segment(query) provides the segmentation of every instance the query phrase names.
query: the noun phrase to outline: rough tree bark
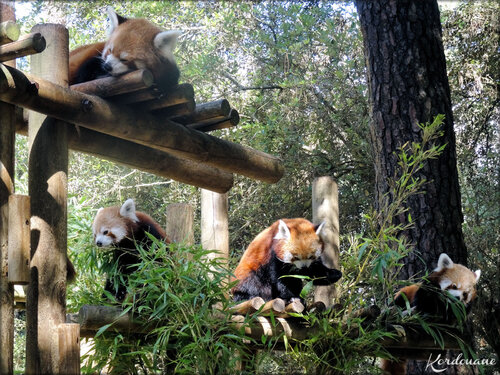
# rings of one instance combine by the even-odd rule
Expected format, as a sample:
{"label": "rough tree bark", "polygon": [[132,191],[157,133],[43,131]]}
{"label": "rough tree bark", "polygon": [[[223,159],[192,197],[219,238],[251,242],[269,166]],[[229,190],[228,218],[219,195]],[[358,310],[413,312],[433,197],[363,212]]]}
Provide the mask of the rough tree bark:
{"label": "rough tree bark", "polygon": [[[417,124],[432,121],[437,114],[446,115],[443,127],[444,135],[440,141],[447,145],[439,159],[429,161],[419,176],[428,180],[424,194],[414,197],[408,202],[409,210],[416,226],[405,234],[414,245],[429,267],[434,267],[440,252],[446,252],[456,262],[467,264],[466,251],[461,227],[463,220],[456,162],[455,138],[449,85],[447,75],[438,5],[436,0],[356,0],[364,40],[371,104],[372,126],[371,130],[375,159],[377,205],[388,191],[387,180],[394,176],[397,165],[395,151],[407,142],[421,142],[421,132]],[[419,272],[425,267],[414,251],[406,260],[401,277],[406,278]],[[407,217],[397,217],[396,223],[406,222]]]}
{"label": "rough tree bark", "polygon": [[[411,198],[408,203],[409,212],[414,221],[414,228],[403,233],[416,248],[406,259],[400,277],[405,278],[413,276],[427,268],[434,268],[440,253],[445,252],[455,261],[462,264],[467,264],[467,254],[461,227],[463,220],[458,179],[451,99],[442,40],[442,32],[437,0],[355,0],[364,40],[371,108],[372,124],[371,131],[375,160],[376,184],[376,206],[390,189],[386,181],[394,176],[397,163],[395,151],[407,142],[421,142],[421,131],[418,124],[432,121],[438,113],[446,116],[442,129],[444,133],[441,142],[447,145],[440,157],[427,163],[419,176],[426,179],[425,194]],[[412,361],[407,369],[409,374],[425,374],[425,366]],[[395,217],[395,223],[406,223],[407,216]],[[456,373],[460,369],[448,368],[448,373]],[[426,264],[421,263],[420,255]]]}

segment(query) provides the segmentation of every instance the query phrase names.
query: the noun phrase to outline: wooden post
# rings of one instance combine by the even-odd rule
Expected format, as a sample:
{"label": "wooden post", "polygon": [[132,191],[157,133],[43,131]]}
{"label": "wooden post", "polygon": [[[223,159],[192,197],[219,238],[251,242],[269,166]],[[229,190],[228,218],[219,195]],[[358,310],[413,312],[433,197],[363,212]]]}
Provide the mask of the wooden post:
{"label": "wooden post", "polygon": [[[13,285],[8,282],[8,221],[9,217],[8,200],[9,196],[14,193],[14,155],[15,133],[15,106],[0,101],[0,374],[13,374],[14,316],[14,292]],[[11,41],[19,36],[19,28],[11,24],[15,21],[14,9],[6,4],[0,2],[0,22],[4,24],[0,29],[0,45]],[[15,62],[6,64],[15,65]]]}
{"label": "wooden post", "polygon": [[58,325],[58,335],[59,357],[59,374],[76,375],[80,375],[80,325],[75,323],[66,323]]}
{"label": "wooden post", "polygon": [[[229,256],[229,243],[228,220],[228,198],[227,193],[221,194],[203,189],[201,189],[201,243],[203,248],[209,250],[215,250],[219,251],[219,257],[227,260]],[[218,254],[212,253],[209,258],[216,258]]]}
{"label": "wooden post", "polygon": [[[338,195],[338,188],[336,182],[330,177],[318,177],[313,183],[312,201],[313,211],[313,222],[318,224],[325,220],[325,225],[322,231],[322,239],[324,243],[324,251],[322,258],[325,264],[331,268],[339,269],[339,218]],[[315,302],[322,302],[328,307],[332,307],[334,297],[336,297],[335,286],[320,286],[316,287],[314,299]]]}
{"label": "wooden post", "polygon": [[[29,152],[29,194],[31,198],[32,227],[31,238],[31,278],[27,293],[26,308],[26,374],[59,374],[58,326],[65,322],[66,314],[67,240],[67,188],[68,150],[66,132],[67,128],[56,120],[30,111],[28,135],[30,147]],[[31,56],[31,67],[33,74],[63,86],[67,86],[68,78],[68,30],[62,26],[54,24],[35,25],[32,32],[39,32],[47,39],[47,47],[44,52]]]}
{"label": "wooden post", "polygon": [[8,279],[11,284],[28,284],[30,279],[30,196],[12,194],[9,198],[8,253]]}
{"label": "wooden post", "polygon": [[194,233],[193,229],[194,215],[194,209],[190,204],[184,203],[168,204],[166,211],[166,216],[167,220],[166,227],[166,233],[170,240],[177,243],[182,243],[188,245],[194,245]]}

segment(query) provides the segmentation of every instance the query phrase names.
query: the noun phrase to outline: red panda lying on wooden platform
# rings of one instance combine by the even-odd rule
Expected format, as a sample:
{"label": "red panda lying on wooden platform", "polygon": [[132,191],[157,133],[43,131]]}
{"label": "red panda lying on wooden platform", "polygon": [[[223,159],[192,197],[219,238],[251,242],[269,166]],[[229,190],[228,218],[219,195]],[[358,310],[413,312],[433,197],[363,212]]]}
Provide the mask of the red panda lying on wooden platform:
{"label": "red panda lying on wooden platform", "polygon": [[324,224],[316,225],[302,218],[279,220],[263,231],[252,241],[244,253],[241,260],[234,273],[239,282],[232,290],[234,300],[238,301],[251,299],[255,297],[260,297],[267,301],[277,298],[281,298],[287,303],[296,298],[301,300],[300,295],[303,286],[302,279],[293,277],[285,277],[289,275],[303,275],[313,278],[313,285],[331,285],[340,279],[342,274],[339,270],[327,268],[320,259],[323,252],[323,244],[319,236]]}
{"label": "red panda lying on wooden platform", "polygon": [[117,76],[133,70],[142,69],[148,69],[153,75],[156,83],[160,89],[165,90],[177,85],[180,74],[173,55],[173,51],[178,37],[181,33],[180,31],[164,31],[147,20],[139,18],[133,19],[128,19],[117,14],[112,8],[108,6],[108,13],[111,24],[109,31],[109,39],[105,42],[100,42],[79,47],[69,53],[69,84],[74,84],[88,81],[107,76]]}
{"label": "red panda lying on wooden platform", "polygon": [[[451,308],[448,304],[445,292],[447,292],[464,304],[467,309],[476,296],[476,285],[480,277],[481,271],[477,270],[474,272],[462,265],[454,263],[447,254],[443,253],[439,257],[437,266],[433,271],[425,280],[420,283],[407,286],[396,293],[394,303],[403,308],[406,306],[406,299],[409,303],[411,308],[425,317],[433,321],[453,325],[456,321],[456,317]],[[402,375],[406,374],[406,361],[392,361],[383,359],[381,362],[381,368],[386,371],[385,374]]]}

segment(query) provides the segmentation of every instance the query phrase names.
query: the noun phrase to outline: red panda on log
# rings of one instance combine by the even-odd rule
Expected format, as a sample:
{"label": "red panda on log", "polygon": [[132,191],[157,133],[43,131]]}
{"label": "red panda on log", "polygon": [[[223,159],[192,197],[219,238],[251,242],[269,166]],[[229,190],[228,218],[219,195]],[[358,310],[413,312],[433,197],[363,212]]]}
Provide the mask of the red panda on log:
{"label": "red panda on log", "polygon": [[288,276],[299,275],[307,276],[313,279],[313,285],[330,285],[341,279],[342,273],[338,270],[329,268],[324,265],[321,258],[323,251],[323,245],[320,234],[324,224],[315,225],[303,218],[278,220],[258,235],[250,244],[244,253],[234,273],[239,282],[232,290],[234,300],[238,301],[250,299],[256,297],[260,297],[267,301],[280,297],[288,303],[295,298],[302,300],[300,294],[303,287],[302,279]]}
{"label": "red panda on log", "polygon": [[[420,283],[407,286],[397,292],[394,299],[394,303],[398,306],[404,308],[408,300],[411,310],[419,313],[425,318],[432,321],[452,325],[456,323],[456,317],[448,303],[446,292],[465,305],[466,311],[470,309],[470,304],[476,297],[476,286],[481,274],[481,270],[472,271],[462,265],[454,263],[447,254],[443,253],[439,256],[436,269]],[[385,374],[398,375],[402,375],[406,374],[406,361],[393,361],[381,359],[381,367],[385,372]]]}
{"label": "red panda on log", "polygon": [[112,7],[108,7],[108,13],[111,24],[109,31],[109,39],[105,42],[100,42],[79,47],[69,53],[69,81],[70,85],[108,76],[117,76],[133,70],[144,69],[150,70],[159,88],[165,91],[177,84],[180,74],[173,55],[173,49],[181,32],[176,30],[170,31],[164,31],[147,20],[140,18],[128,19],[117,14]]}

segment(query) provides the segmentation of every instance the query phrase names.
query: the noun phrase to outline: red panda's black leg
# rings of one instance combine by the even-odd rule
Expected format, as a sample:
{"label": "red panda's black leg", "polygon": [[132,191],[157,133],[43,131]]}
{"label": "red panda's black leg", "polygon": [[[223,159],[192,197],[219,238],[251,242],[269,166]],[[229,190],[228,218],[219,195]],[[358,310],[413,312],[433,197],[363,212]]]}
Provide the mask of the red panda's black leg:
{"label": "red panda's black leg", "polygon": [[330,285],[338,281],[342,277],[342,273],[339,270],[326,267],[320,259],[314,261],[310,266],[299,270],[300,275],[307,276],[314,280],[313,283],[315,285]]}

